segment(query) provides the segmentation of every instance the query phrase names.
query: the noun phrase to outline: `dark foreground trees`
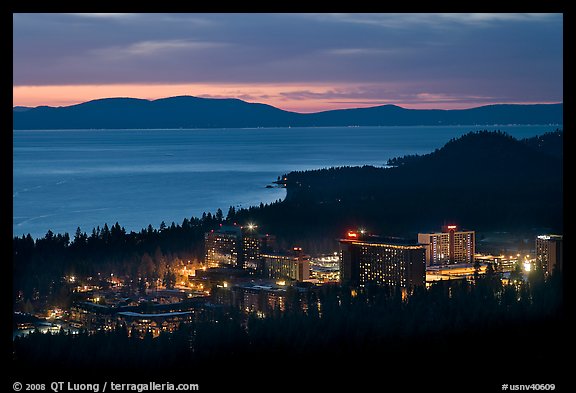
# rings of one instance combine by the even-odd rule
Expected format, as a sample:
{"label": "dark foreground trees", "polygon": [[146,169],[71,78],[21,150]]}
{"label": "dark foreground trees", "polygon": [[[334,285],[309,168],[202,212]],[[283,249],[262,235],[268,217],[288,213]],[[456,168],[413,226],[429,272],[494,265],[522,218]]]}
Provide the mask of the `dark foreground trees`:
{"label": "dark foreground trees", "polygon": [[211,319],[182,325],[177,332],[153,339],[150,334],[141,339],[128,336],[128,327],[119,324],[112,332],[69,334],[62,332],[55,335],[35,333],[14,340],[14,364],[18,367],[62,367],[76,369],[94,368],[112,370],[137,369],[208,370],[216,364],[235,364],[236,370],[253,367],[267,368],[272,357],[279,364],[285,365],[298,359],[312,359],[316,362],[336,365],[347,359],[367,359],[376,355],[383,363],[399,359],[410,362],[428,361],[439,366],[445,361],[457,362],[466,361],[478,364],[517,358],[517,354],[540,357],[542,348],[557,348],[564,338],[566,316],[562,304],[562,277],[557,275],[544,280],[533,276],[527,282],[502,285],[500,281],[486,276],[471,284],[464,281],[443,282],[432,286],[429,290],[421,289],[403,301],[400,293],[375,287],[353,292],[341,286],[326,286],[310,297],[308,312],[294,306],[284,313],[277,312],[263,319],[253,315],[246,316],[233,309],[217,311]]}

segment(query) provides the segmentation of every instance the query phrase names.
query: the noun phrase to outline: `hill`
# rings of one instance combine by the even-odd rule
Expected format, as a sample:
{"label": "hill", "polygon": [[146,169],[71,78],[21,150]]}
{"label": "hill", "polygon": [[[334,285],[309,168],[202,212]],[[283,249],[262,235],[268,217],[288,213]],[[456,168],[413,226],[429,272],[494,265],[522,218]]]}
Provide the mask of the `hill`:
{"label": "hill", "polygon": [[14,107],[13,108],[13,112],[24,112],[34,108],[23,106],[16,106]]}
{"label": "hill", "polygon": [[[481,131],[467,134],[426,155],[414,157],[394,168],[358,167],[344,167],[288,173],[286,177],[287,196],[285,201],[262,211],[254,211],[236,219],[240,221],[245,217],[267,223],[270,232],[284,233],[304,239],[319,232],[324,237],[337,236],[347,229],[363,226],[377,233],[409,236],[420,231],[437,229],[445,222],[453,222],[472,229],[480,230],[517,231],[543,227],[562,232],[563,215],[562,158],[533,148],[533,141],[520,141],[502,132]],[[562,139],[551,134],[550,138]]]}
{"label": "hill", "polygon": [[259,124],[263,126],[273,126],[277,124],[288,124],[288,119],[291,114],[268,105],[248,103],[237,99],[207,99],[185,96],[162,99],[153,101],[129,98],[115,98],[96,100],[72,106],[54,108],[50,107],[39,107],[23,112],[13,111],[14,129],[128,129],[187,128],[238,127],[249,127],[255,125],[254,119],[258,119]]}
{"label": "hill", "polygon": [[52,107],[44,106],[32,108],[13,107],[13,129],[151,129],[174,128],[236,128],[259,127],[309,127],[332,126],[385,126],[473,124],[480,125],[505,124],[563,124],[563,104],[509,105],[493,105],[461,110],[425,110],[407,109],[392,105],[363,108],[336,110],[307,114],[285,111],[266,104],[250,103],[237,99],[212,99],[187,96],[180,96],[155,100],[148,100],[129,98],[110,98],[91,101],[76,105],[61,107]]}

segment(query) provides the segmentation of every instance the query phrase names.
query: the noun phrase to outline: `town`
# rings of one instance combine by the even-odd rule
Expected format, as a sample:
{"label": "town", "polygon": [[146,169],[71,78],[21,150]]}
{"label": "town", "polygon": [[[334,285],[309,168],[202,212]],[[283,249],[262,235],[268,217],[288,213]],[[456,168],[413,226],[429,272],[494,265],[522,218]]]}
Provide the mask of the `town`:
{"label": "town", "polygon": [[374,286],[398,292],[407,300],[416,289],[429,289],[438,284],[465,281],[471,283],[486,275],[497,277],[504,285],[514,285],[525,280],[531,272],[539,271],[546,277],[562,270],[562,235],[542,234],[526,242],[524,249],[508,249],[506,253],[477,253],[476,231],[460,229],[455,225],[444,225],[436,232],[418,233],[417,239],[377,236],[362,228],[351,229],[336,241],[339,249],[330,254],[310,255],[297,244],[287,250],[279,246],[275,235],[260,232],[257,224],[231,225],[220,224],[218,228],[204,234],[205,257],[203,261],[181,261],[171,264],[154,280],[137,277],[99,274],[95,276],[66,276],[61,278],[74,298],[68,309],[48,304],[31,312],[17,298],[18,316],[34,316],[19,322],[14,331],[14,338],[35,331],[57,333],[63,331],[68,333],[110,331],[120,325],[125,326],[130,336],[142,338],[176,331],[181,325],[194,321],[214,321],[223,310],[236,309],[244,315],[262,318],[296,308],[305,313],[322,313],[322,306],[317,294],[325,286],[343,286],[353,296]]}

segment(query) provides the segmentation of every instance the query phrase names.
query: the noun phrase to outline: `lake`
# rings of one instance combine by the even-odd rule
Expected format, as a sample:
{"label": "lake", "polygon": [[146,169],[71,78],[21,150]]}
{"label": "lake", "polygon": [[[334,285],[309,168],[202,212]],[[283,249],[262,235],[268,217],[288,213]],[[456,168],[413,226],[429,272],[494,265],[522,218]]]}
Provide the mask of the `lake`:
{"label": "lake", "polygon": [[31,233],[34,238],[43,237],[49,229],[56,233],[68,232],[72,236],[78,226],[89,234],[95,226],[111,225],[117,222],[128,231],[138,231],[150,224],[157,229],[161,222],[180,224],[185,217],[201,216],[203,212],[214,212],[221,207],[225,216],[230,206],[245,207],[285,198],[285,189],[265,187],[288,171],[350,165],[365,165],[384,166],[389,158],[410,154],[425,154],[441,147],[452,138],[481,129],[500,129],[517,138],[530,137],[552,131],[562,126],[419,126],[415,127],[346,127],[300,128],[158,130],[67,130],[13,131],[13,236]]}

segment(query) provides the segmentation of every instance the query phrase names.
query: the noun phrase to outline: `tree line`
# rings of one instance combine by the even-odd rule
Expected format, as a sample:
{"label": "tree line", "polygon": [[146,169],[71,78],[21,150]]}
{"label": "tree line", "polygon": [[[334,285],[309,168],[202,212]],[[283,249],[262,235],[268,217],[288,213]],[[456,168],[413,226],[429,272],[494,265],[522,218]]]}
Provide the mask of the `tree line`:
{"label": "tree line", "polygon": [[[327,285],[309,294],[308,309],[288,306],[285,312],[275,311],[263,319],[255,314],[245,315],[233,308],[215,308],[210,318],[182,324],[175,333],[163,333],[155,340],[149,332],[142,338],[135,334],[128,334],[132,327],[118,324],[112,331],[105,332],[70,334],[64,331],[57,334],[34,333],[14,340],[14,366],[19,367],[52,367],[76,370],[100,368],[111,370],[159,370],[208,372],[218,365],[230,365],[229,372],[254,370],[271,371],[297,364],[306,364],[305,370],[315,364],[356,370],[358,363],[370,364],[369,360],[379,360],[373,365],[398,364],[394,367],[427,363],[453,370],[461,366],[481,373],[485,367],[492,373],[501,370],[493,364],[506,363],[505,372],[522,359],[538,358],[544,349],[549,352],[561,346],[565,331],[562,292],[562,277],[558,272],[546,278],[541,271],[535,270],[529,275],[528,280],[513,280],[503,285],[497,273],[491,272],[471,282],[456,280],[439,282],[429,289],[419,288],[406,299],[395,288],[367,287],[361,290],[337,285]],[[546,362],[538,367],[550,367],[555,362]]]}

